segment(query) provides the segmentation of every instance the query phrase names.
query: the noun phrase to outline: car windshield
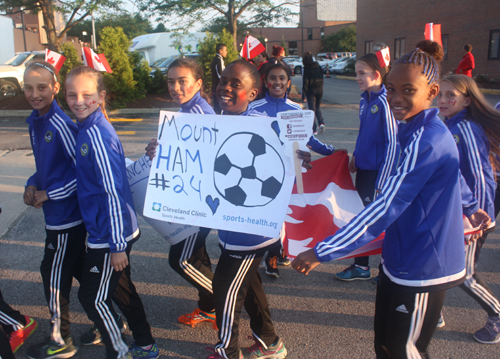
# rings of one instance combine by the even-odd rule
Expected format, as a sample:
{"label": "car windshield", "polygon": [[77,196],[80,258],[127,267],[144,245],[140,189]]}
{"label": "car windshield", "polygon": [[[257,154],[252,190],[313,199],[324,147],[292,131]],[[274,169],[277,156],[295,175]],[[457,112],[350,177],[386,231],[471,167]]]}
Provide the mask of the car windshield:
{"label": "car windshield", "polygon": [[167,59],[168,58],[161,58],[153,62],[154,63],[150,66],[152,67],[156,67],[161,63]]}
{"label": "car windshield", "polygon": [[11,59],[6,62],[5,65],[18,66],[22,64],[31,54],[29,53],[21,53],[19,54],[18,54]]}

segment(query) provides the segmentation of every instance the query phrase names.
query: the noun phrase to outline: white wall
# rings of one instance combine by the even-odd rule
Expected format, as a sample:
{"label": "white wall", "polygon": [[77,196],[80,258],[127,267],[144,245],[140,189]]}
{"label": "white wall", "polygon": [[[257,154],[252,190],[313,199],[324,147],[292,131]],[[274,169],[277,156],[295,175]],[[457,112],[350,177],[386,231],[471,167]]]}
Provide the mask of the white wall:
{"label": "white wall", "polygon": [[13,20],[9,17],[4,16],[0,16],[0,34],[3,34],[0,38],[0,64],[3,64],[15,55],[14,44],[14,29]]}

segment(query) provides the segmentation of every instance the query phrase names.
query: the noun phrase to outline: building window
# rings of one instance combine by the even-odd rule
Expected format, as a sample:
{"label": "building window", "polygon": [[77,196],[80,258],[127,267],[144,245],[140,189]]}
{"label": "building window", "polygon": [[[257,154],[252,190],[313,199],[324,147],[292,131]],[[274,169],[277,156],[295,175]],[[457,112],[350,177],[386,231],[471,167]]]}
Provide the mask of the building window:
{"label": "building window", "polygon": [[324,39],[325,35],[324,31],[324,27],[320,27],[320,35],[322,40]]}
{"label": "building window", "polygon": [[444,53],[444,60],[448,60],[448,43],[449,35],[447,34],[443,35],[442,36],[442,45]]}
{"label": "building window", "polygon": [[488,59],[500,60],[500,30],[491,30],[490,33],[489,49],[488,54]]}
{"label": "building window", "polygon": [[396,38],[395,40],[395,44],[394,48],[395,48],[394,54],[394,58],[395,60],[405,54],[405,38]]}
{"label": "building window", "polygon": [[313,38],[313,30],[312,28],[308,28],[308,40],[312,40]]}
{"label": "building window", "polygon": [[289,55],[297,55],[298,53],[297,45],[297,41],[289,41],[288,43],[288,47]]}
{"label": "building window", "polygon": [[373,52],[373,41],[365,41],[365,54],[367,54]]}

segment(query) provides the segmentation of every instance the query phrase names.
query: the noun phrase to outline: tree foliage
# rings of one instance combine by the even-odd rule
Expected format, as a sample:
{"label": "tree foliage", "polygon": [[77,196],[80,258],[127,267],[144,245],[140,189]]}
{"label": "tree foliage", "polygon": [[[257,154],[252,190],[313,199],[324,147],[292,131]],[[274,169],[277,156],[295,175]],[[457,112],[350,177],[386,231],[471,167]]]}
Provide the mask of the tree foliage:
{"label": "tree foliage", "polygon": [[292,22],[292,16],[296,14],[287,6],[300,4],[301,0],[198,0],[194,1],[178,0],[138,0],[140,11],[146,11],[158,20],[163,20],[168,19],[173,23],[175,30],[186,31],[191,28],[195,22],[206,22],[206,17],[208,16],[225,18],[226,28],[233,38],[233,44],[236,49],[237,34],[239,25],[238,20],[240,21],[240,25],[246,28],[256,26],[264,26],[281,22],[289,23]]}
{"label": "tree foliage", "polygon": [[230,63],[238,58],[238,53],[233,44],[233,39],[231,34],[225,28],[217,35],[210,33],[208,33],[206,38],[199,43],[198,51],[201,56],[197,59],[203,69],[204,73],[203,84],[206,92],[211,92],[212,80],[211,63],[216,54],[216,45],[219,43],[224,43],[227,47],[228,53],[224,61],[226,65]]}
{"label": "tree foliage", "polygon": [[79,59],[78,53],[76,49],[71,43],[67,42],[60,45],[60,50],[62,55],[66,57],[66,59],[59,73],[59,78],[61,86],[60,93],[59,91],[58,98],[59,102],[64,106],[67,107],[66,105],[64,93],[65,93],[64,89],[66,76],[69,71],[76,67],[83,65],[83,64]]}
{"label": "tree foliage", "polygon": [[[130,39],[142,35],[153,32],[154,31],[150,21],[146,18],[143,18],[140,14],[132,15],[128,13],[123,13],[121,14],[110,14],[102,16],[95,20],[96,40],[97,45],[99,45],[101,38],[100,33],[103,28],[108,27],[121,27],[126,36]],[[88,34],[92,34],[92,27],[91,20],[88,19],[81,22],[73,27],[68,33],[69,36],[75,36],[81,39],[82,33],[85,30]]]}
{"label": "tree foliage", "polygon": [[[86,1],[80,0],[67,0],[63,1],[49,0],[5,0],[0,2],[0,11],[7,14],[19,13],[22,9],[35,13],[42,12],[44,23],[43,27],[47,34],[48,44],[49,50],[59,51],[59,47],[68,31],[87,17],[94,11],[110,9],[114,9],[118,10],[123,1],[119,0],[90,0]],[[57,30],[56,13],[63,15],[65,19],[65,24],[59,33]]]}
{"label": "tree foliage", "polygon": [[356,51],[356,25],[350,25],[350,26],[343,28],[337,32],[329,35],[324,38],[321,42],[321,50],[324,52],[352,52]]}

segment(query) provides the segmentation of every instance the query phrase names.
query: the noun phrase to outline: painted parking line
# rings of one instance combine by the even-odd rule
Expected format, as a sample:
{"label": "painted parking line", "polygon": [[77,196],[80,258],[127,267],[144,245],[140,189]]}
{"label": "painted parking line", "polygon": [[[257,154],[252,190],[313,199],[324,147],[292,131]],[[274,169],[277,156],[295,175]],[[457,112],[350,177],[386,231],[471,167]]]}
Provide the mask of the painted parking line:
{"label": "painted parking line", "polygon": [[135,135],[136,133],[136,131],[116,131],[117,135]]}
{"label": "painted parking line", "polygon": [[110,118],[110,121],[113,122],[142,122],[143,120],[143,118]]}

